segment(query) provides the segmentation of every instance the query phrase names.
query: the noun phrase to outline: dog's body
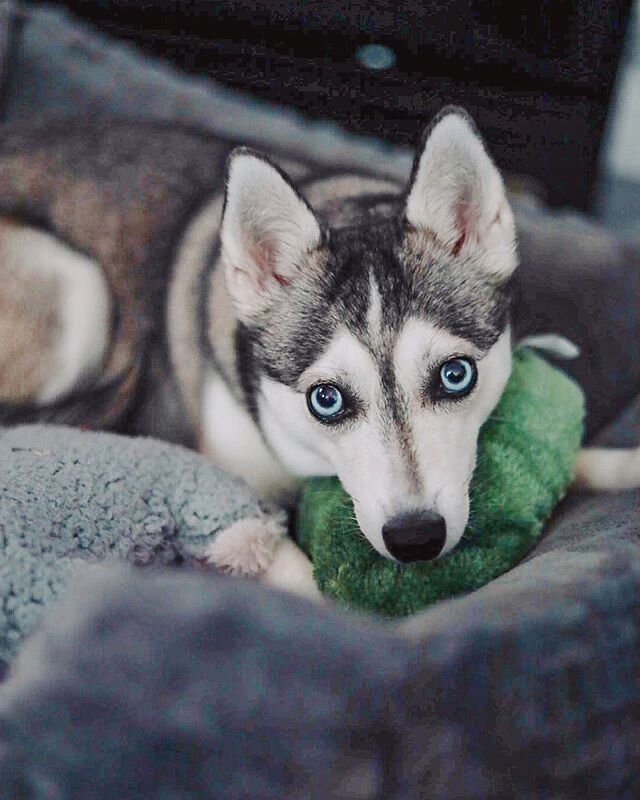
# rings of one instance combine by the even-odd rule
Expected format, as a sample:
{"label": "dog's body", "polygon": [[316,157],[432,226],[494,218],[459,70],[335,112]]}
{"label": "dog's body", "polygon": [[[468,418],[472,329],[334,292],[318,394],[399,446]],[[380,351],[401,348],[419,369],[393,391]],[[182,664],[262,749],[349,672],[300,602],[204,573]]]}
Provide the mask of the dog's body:
{"label": "dog's body", "polygon": [[[360,526],[372,545],[384,555],[404,560],[434,557],[454,547],[468,519],[468,486],[474,469],[478,431],[495,406],[509,377],[512,348],[509,320],[510,280],[516,266],[514,222],[499,175],[465,113],[454,110],[441,114],[425,135],[408,188],[371,175],[334,173],[276,156],[275,164],[248,150],[232,150],[232,145],[192,131],[118,123],[67,128],[49,125],[2,132],[0,147],[0,421],[50,419],[101,428],[125,424],[131,430],[192,442],[270,499],[291,499],[302,476],[336,473],[352,497]],[[627,454],[584,453],[577,475],[593,485],[619,486],[625,457],[627,485],[640,483],[640,459],[636,451]],[[252,572],[244,530],[237,530],[212,553],[212,562],[229,571]],[[275,165],[296,181],[295,189]]]}

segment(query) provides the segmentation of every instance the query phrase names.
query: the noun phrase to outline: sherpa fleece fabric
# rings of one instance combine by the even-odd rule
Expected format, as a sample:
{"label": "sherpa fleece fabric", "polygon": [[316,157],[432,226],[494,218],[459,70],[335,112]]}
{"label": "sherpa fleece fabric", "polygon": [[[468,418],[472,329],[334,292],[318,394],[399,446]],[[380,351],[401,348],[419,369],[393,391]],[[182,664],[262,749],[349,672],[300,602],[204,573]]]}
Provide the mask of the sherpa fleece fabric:
{"label": "sherpa fleece fabric", "polygon": [[219,532],[243,517],[262,517],[272,510],[260,504],[245,484],[212,465],[207,459],[183,448],[148,439],[74,430],[61,426],[30,425],[5,430],[0,435],[0,659],[9,663],[22,639],[37,626],[48,607],[66,587],[71,577],[88,562],[122,560],[138,565],[198,564],[204,549]]}
{"label": "sherpa fleece fabric", "polygon": [[520,349],[514,355],[513,371],[501,402],[482,429],[479,441],[478,464],[472,484],[470,524],[460,545],[450,555],[433,562],[401,564],[380,557],[362,535],[355,520],[352,503],[335,478],[311,479],[306,485],[298,511],[298,539],[313,561],[315,578],[321,590],[347,606],[384,613],[391,616],[408,615],[440,599],[475,589],[516,565],[534,545],[548,516],[567,489],[583,434],[584,398],[578,384],[530,350]]}

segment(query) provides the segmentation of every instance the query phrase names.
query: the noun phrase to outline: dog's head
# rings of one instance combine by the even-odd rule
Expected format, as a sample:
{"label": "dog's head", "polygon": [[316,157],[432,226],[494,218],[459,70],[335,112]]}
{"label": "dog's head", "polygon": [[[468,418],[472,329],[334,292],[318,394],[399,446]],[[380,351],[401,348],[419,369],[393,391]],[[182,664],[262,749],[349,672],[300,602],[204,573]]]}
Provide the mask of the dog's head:
{"label": "dog's head", "polygon": [[426,131],[407,190],[392,204],[339,228],[327,228],[293,186],[271,163],[252,151],[238,150],[230,158],[221,237],[226,284],[241,323],[238,344],[249,402],[267,443],[293,475],[336,474],[352,498],[359,525],[370,543],[383,555],[405,561],[433,558],[451,549],[461,538],[469,517],[469,485],[475,465],[478,432],[502,394],[512,366],[508,317],[510,277],[516,265],[514,224],[501,178],[467,114],[457,109],[443,111]]}

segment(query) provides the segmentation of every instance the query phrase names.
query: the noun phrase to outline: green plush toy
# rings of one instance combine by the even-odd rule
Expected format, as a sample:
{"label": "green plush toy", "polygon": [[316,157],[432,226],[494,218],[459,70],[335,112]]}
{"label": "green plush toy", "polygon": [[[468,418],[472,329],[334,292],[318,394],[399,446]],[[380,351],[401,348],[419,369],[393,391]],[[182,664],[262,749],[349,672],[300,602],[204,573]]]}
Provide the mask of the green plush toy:
{"label": "green plush toy", "polygon": [[534,545],[546,520],[569,485],[583,433],[584,399],[580,388],[562,372],[527,348],[515,351],[512,375],[499,404],[480,433],[478,466],[471,487],[472,522],[457,549],[437,561],[402,564],[383,558],[367,543],[354,522],[351,502],[336,478],[314,478],[305,483],[298,514],[298,540],[313,562],[315,578],[321,590],[346,606],[397,616],[410,614],[440,599],[476,589],[514,566]]}

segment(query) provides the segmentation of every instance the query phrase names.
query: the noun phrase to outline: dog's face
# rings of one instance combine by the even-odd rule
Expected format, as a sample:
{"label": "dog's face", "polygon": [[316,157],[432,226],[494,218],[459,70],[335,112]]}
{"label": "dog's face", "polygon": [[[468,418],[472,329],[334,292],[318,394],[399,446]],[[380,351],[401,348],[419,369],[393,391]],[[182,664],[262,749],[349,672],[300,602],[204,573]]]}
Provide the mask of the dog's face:
{"label": "dog's face", "polygon": [[293,475],[336,474],[352,498],[358,522],[367,539],[383,555],[405,561],[432,558],[451,549],[461,538],[469,517],[469,484],[474,470],[479,429],[499,400],[511,370],[511,348],[508,324],[509,279],[516,264],[513,220],[500,177],[467,115],[454,109],[441,115],[426,133],[407,192],[397,202],[356,225],[327,230],[296,191],[271,164],[250,151],[237,151],[231,158],[221,236],[227,286],[241,323],[238,347],[247,395],[266,442]]}

